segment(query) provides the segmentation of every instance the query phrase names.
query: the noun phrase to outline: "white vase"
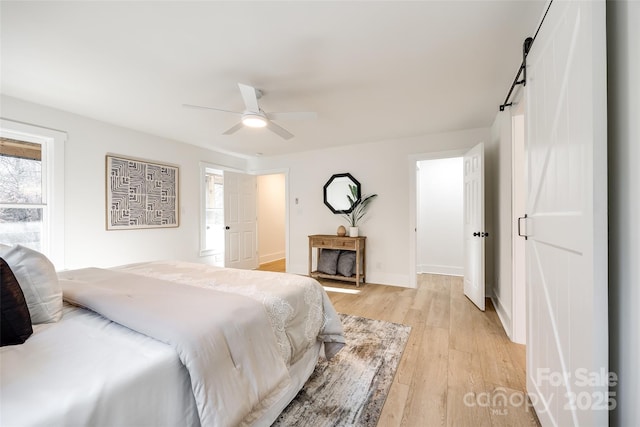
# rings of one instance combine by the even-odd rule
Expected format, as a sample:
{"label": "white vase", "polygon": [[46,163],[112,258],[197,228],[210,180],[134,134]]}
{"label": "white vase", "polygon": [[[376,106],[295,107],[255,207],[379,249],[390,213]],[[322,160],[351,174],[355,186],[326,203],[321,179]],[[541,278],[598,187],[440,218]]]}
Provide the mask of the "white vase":
{"label": "white vase", "polygon": [[350,227],[349,230],[349,236],[352,237],[358,237],[359,229],[358,227]]}

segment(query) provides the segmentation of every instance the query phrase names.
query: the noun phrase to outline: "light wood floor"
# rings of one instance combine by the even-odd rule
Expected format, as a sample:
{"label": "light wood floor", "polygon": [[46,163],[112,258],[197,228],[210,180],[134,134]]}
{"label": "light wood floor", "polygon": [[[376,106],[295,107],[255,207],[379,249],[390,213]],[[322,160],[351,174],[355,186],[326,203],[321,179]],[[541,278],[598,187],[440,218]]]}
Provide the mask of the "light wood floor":
{"label": "light wood floor", "polygon": [[[411,325],[412,331],[377,427],[410,426],[540,426],[533,411],[527,403],[525,395],[525,347],[511,342],[504,332],[494,308],[488,299],[486,312],[481,312],[463,295],[461,277],[423,274],[419,276],[417,289],[367,284],[359,288],[360,294],[351,294],[328,291],[329,296],[338,312]],[[323,285],[354,290],[355,286],[332,281],[323,281]],[[284,261],[278,270],[277,264],[267,265],[263,268],[272,271],[284,271]]]}
{"label": "light wood floor", "polygon": [[265,271],[284,272],[286,271],[286,261],[285,259],[281,259],[272,262],[261,264],[258,269],[261,270]]}

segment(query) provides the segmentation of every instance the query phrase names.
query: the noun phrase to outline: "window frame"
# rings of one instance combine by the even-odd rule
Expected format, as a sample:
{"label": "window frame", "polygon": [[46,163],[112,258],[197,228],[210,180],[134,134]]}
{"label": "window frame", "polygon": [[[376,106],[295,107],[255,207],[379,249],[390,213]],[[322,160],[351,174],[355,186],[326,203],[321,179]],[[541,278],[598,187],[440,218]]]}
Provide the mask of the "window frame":
{"label": "window frame", "polygon": [[42,194],[42,200],[40,204],[1,204],[6,207],[31,207],[43,209],[42,251],[52,262],[57,269],[63,269],[65,265],[65,220],[64,216],[65,202],[64,168],[65,156],[65,145],[68,135],[64,132],[0,118],[0,136],[13,139],[40,144],[42,148],[41,154],[42,178],[43,183]]}

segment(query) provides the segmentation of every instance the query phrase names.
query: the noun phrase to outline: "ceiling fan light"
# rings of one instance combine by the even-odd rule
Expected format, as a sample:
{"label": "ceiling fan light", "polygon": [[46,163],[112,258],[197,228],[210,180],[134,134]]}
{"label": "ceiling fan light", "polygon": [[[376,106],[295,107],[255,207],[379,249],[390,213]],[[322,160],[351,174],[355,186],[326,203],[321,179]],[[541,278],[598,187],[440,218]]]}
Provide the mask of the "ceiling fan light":
{"label": "ceiling fan light", "polygon": [[267,126],[267,122],[266,118],[260,115],[254,114],[248,114],[244,116],[243,115],[242,122],[243,124],[248,127],[259,128]]}

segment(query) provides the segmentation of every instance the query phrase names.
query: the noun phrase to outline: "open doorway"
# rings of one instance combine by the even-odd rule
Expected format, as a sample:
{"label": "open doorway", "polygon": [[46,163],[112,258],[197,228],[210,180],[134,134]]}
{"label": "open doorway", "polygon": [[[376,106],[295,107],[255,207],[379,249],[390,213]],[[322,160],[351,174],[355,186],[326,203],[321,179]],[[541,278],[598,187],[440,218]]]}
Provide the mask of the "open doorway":
{"label": "open doorway", "polygon": [[[227,266],[239,268],[259,268],[275,271],[286,271],[287,235],[287,172],[266,172],[260,175],[246,174],[209,164],[201,163],[201,203],[202,209],[200,229],[200,256],[209,258],[208,263],[218,266]],[[243,232],[241,226],[252,218],[255,223],[251,228],[256,232]],[[241,232],[242,238],[231,239],[235,231]],[[244,262],[250,258],[255,258],[255,262]],[[249,187],[254,189],[251,193]]]}
{"label": "open doorway", "polygon": [[416,267],[418,275],[425,273],[460,276],[464,275],[463,205],[463,157],[452,157],[437,159],[421,160],[416,162],[417,204],[417,220],[416,245],[417,263]]}
{"label": "open doorway", "polygon": [[[418,246],[421,245],[425,238],[420,239],[418,235],[419,231],[419,224],[418,224],[421,200],[427,200],[424,196],[420,198],[420,175],[419,170],[420,166],[420,162],[432,160],[459,158],[463,158],[467,150],[460,149],[438,152],[417,154],[409,156],[408,161],[408,165],[410,169],[409,210],[410,217],[409,222],[411,229],[409,241],[409,275],[411,287],[418,288]],[[464,177],[464,172],[461,168],[459,176]],[[424,271],[424,266],[419,268]],[[460,224],[461,229],[464,224]]]}
{"label": "open doorway", "polygon": [[[443,176],[432,181],[449,183],[462,181],[461,191],[453,191],[445,187],[444,192],[456,194],[457,205],[462,207],[445,209],[444,216],[452,217],[452,213],[457,211],[462,220],[450,227],[454,233],[462,233],[462,262],[459,257],[453,264],[431,264],[440,267],[436,274],[462,274],[464,284],[462,293],[473,302],[481,311],[485,311],[485,238],[490,235],[485,229],[484,143],[480,142],[468,150],[457,150],[419,155],[410,157],[411,165],[414,172],[411,174],[410,221],[414,229],[409,244],[411,257],[409,268],[413,287],[418,287],[418,244],[422,241],[418,224],[421,192],[419,182],[419,162],[425,160],[448,159],[461,158],[461,167],[454,166],[445,168],[455,176]],[[457,239],[448,237],[437,238],[425,236],[440,245],[440,253],[443,246],[450,245],[458,249],[454,252],[460,253]],[[429,203],[437,206],[438,202]],[[449,267],[443,271],[442,267]]]}
{"label": "open doorway", "polygon": [[257,175],[257,207],[258,229],[258,247],[259,265],[261,270],[286,272],[286,175],[282,173]]}
{"label": "open doorway", "polygon": [[215,166],[201,163],[201,210],[200,233],[200,256],[209,258],[207,262],[214,265],[234,268],[253,269],[258,266],[257,235],[257,192],[256,176]]}

